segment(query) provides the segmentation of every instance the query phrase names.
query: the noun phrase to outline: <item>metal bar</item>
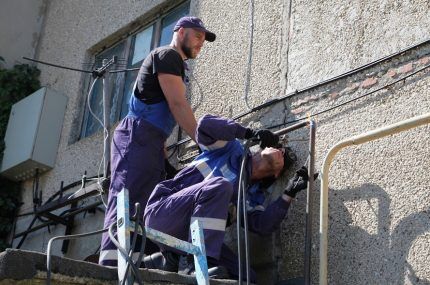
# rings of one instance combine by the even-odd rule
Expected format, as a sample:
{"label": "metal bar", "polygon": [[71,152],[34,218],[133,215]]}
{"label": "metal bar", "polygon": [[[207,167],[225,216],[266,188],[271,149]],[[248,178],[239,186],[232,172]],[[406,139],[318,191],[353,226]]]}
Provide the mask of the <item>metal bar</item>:
{"label": "metal bar", "polygon": [[[68,217],[65,231],[65,236],[71,235],[72,234],[72,230],[74,226],[74,216]],[[63,240],[61,251],[63,254],[67,253],[69,244],[70,241],[67,239],[65,240]],[[77,206],[77,202],[73,203],[72,202],[70,209],[75,209]]]}
{"label": "metal bar", "polygon": [[[169,246],[194,255],[199,253],[200,251],[199,247],[195,246],[192,244],[177,238],[164,233],[153,229],[148,227],[145,227],[146,235],[146,237],[150,239],[164,244]],[[129,231],[134,230],[134,222],[131,221],[129,225]],[[141,232],[139,229],[139,234],[141,234]]]}
{"label": "metal bar", "polygon": [[147,238],[162,243],[166,245],[194,255],[199,253],[200,249],[196,246],[190,243],[184,241],[177,238],[158,231],[147,227],[145,227],[146,233]]}
{"label": "metal bar", "polygon": [[309,178],[307,190],[306,213],[305,245],[304,271],[304,284],[309,285],[311,281],[310,282],[311,270],[311,256],[312,234],[312,219],[313,197],[313,192],[315,187],[314,183],[315,163],[315,144],[316,128],[316,124],[314,121],[310,121],[309,159],[308,166],[308,176]]}
{"label": "metal bar", "polygon": [[64,240],[77,239],[83,237],[89,236],[102,233],[107,231],[109,229],[102,229],[92,232],[86,233],[73,235],[65,236],[59,236],[51,238],[48,243],[47,248],[47,254],[46,252],[47,258],[46,264],[47,268],[47,274],[46,285],[50,285],[51,277],[51,251],[52,245],[55,240]]}
{"label": "metal bar", "polygon": [[249,244],[248,231],[247,206],[246,208],[247,202],[247,182],[246,184],[247,178],[246,172],[244,169],[243,173],[244,175],[244,179],[240,182],[242,185],[242,205],[244,225],[244,233],[245,255],[246,277],[246,284],[249,285],[250,283],[250,261]]}
{"label": "metal bar", "polygon": [[[103,203],[100,201],[98,201],[82,208],[79,208],[78,210],[71,212],[68,213],[63,216],[62,217],[66,219],[71,216],[77,215],[78,214],[84,211],[94,208],[98,206]],[[44,223],[33,228],[27,230],[23,232],[16,234],[13,238],[13,239],[17,238],[21,236],[27,235],[28,233],[33,232],[40,229],[50,225],[57,223],[54,221],[50,221],[45,223]]]}
{"label": "metal bar", "polygon": [[323,163],[321,179],[320,208],[320,250],[319,285],[327,285],[328,281],[327,263],[328,253],[328,186],[329,182],[328,178],[330,167],[337,153],[344,148],[353,145],[357,145],[361,144],[394,134],[398,133],[420,126],[430,123],[430,113],[422,115],[387,126],[383,127],[340,141],[331,148],[324,159]]}
{"label": "metal bar", "polygon": [[[203,232],[203,228],[198,220],[197,220],[190,225],[192,244],[150,228],[145,227],[146,237],[169,246],[194,255],[196,273],[196,277],[198,285],[209,285],[208,267],[206,257],[205,244]],[[124,253],[130,252],[130,233],[131,229],[135,230],[134,222],[130,221],[129,212],[129,191],[125,188],[117,195],[117,236],[119,244],[118,248],[124,249]],[[126,272],[129,264],[127,261],[127,257],[118,249],[118,275],[119,283],[129,285],[133,284],[131,274]],[[124,283],[123,278],[127,278]]]}
{"label": "metal bar", "polygon": [[47,218],[57,223],[64,224],[62,225],[67,225],[67,220],[57,215],[53,214],[49,212],[44,212],[40,214],[39,215]]}
{"label": "metal bar", "polygon": [[[104,145],[103,150],[104,148],[103,159],[103,169],[104,173],[102,177],[107,178],[108,174],[108,168],[110,157],[110,137],[109,133],[110,125],[110,111],[111,107],[110,100],[110,89],[109,82],[110,76],[109,72],[105,72],[103,76],[103,119]],[[106,58],[103,61],[103,66],[107,65],[108,62]]]}
{"label": "metal bar", "polygon": [[16,248],[19,250],[25,240],[33,225],[37,219],[37,216],[34,216],[31,222],[27,228],[27,230],[21,233],[23,234],[19,235],[16,235],[12,238],[14,239],[22,235],[24,235],[23,236]]}
{"label": "metal bar", "polygon": [[43,215],[45,213],[53,211],[63,207],[67,205],[72,204],[81,200],[85,198],[99,194],[99,192],[97,189],[98,185],[95,183],[88,186],[88,190],[84,188],[80,191],[79,195],[74,195],[74,193],[70,195],[60,198],[55,201],[50,202],[43,205],[37,208],[35,214],[39,215]]}
{"label": "metal bar", "polygon": [[309,123],[309,121],[304,121],[293,125],[280,130],[273,132],[278,135],[282,135],[293,131],[304,127],[308,125]]}
{"label": "metal bar", "polygon": [[[117,235],[118,241],[127,254],[130,249],[130,232],[129,201],[129,193],[128,189],[124,188],[117,194]],[[130,271],[125,277],[125,273],[127,266],[127,257],[118,249],[118,276],[119,284],[123,284],[123,278],[126,278],[125,284],[130,285],[132,284]]]}
{"label": "metal bar", "polygon": [[190,227],[192,240],[192,244],[199,248],[199,252],[196,254],[194,254],[195,272],[196,277],[198,285],[209,285],[208,267],[207,263],[204,237],[203,232],[203,228],[200,221],[196,220],[190,225]]}

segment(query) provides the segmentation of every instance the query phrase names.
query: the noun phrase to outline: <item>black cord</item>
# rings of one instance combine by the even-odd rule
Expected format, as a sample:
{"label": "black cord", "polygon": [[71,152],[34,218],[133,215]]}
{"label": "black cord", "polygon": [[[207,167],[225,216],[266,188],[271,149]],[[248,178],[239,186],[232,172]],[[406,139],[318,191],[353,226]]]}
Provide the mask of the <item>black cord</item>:
{"label": "black cord", "polygon": [[[55,193],[48,198],[46,202],[43,203],[43,205],[45,205],[52,201],[58,196],[60,195],[64,192],[72,188],[78,186],[76,185],[82,184],[84,177],[83,179],[73,182],[72,183],[68,185],[63,187]],[[17,215],[16,217],[21,217],[35,214],[35,211],[31,211],[33,212],[28,212]],[[89,177],[85,177],[85,181],[91,180],[92,179],[97,178],[97,174],[96,176]]]}
{"label": "black cord", "polygon": [[[135,223],[133,239],[130,249],[129,257],[131,260],[133,254],[137,239],[138,234],[140,217],[141,211],[140,203],[136,203],[135,206],[135,215],[130,219],[135,221]],[[141,249],[144,248],[139,253],[139,255],[136,263],[136,267],[139,268],[140,266],[141,261],[143,257],[143,251],[146,246],[141,244]],[[122,280],[122,284],[125,284],[130,266],[130,262],[127,262],[127,266]],[[146,243],[146,237],[145,240],[142,237],[142,243]],[[142,227],[143,232],[144,231],[144,227]]]}
{"label": "black cord", "polygon": [[122,70],[110,70],[109,73],[117,73],[124,72],[135,71],[140,70],[140,67],[136,67],[138,68],[121,69]]}
{"label": "black cord", "polygon": [[237,203],[237,217],[236,221],[237,225],[237,236],[238,258],[238,277],[239,284],[242,284],[242,270],[241,235],[241,212],[243,217],[245,232],[244,230],[245,236],[246,272],[247,280],[247,284],[249,284],[250,274],[249,254],[248,237],[248,232],[247,234],[248,227],[247,223],[246,196],[246,184],[247,179],[245,171],[248,155],[250,141],[246,141],[244,147],[244,153],[241,164],[239,179],[239,185]]}
{"label": "black cord", "polygon": [[396,56],[423,45],[430,43],[430,38],[421,42],[407,47],[401,50],[376,60],[368,63],[346,72],[341,74],[306,87],[302,89],[298,89],[280,98],[274,99],[243,113],[234,117],[235,120],[241,118],[254,112],[270,106],[274,104],[296,96],[300,94],[305,92],[310,91],[323,85],[330,83],[348,76],[353,75],[361,71],[374,66],[384,61],[391,59]]}
{"label": "black cord", "polygon": [[143,284],[140,277],[138,270],[136,267],[136,266],[130,257],[129,254],[132,254],[133,248],[129,249],[132,251],[129,253],[126,252],[126,251],[120,244],[116,239],[113,232],[113,228],[117,225],[117,222],[115,222],[110,225],[108,230],[109,236],[111,240],[117,247],[117,248],[126,259],[128,264],[131,266],[131,270],[132,270],[135,276],[138,280],[139,285],[140,284]]}
{"label": "black cord", "polygon": [[295,123],[299,121],[307,119],[330,111],[355,101],[370,95],[387,88],[414,75],[430,67],[430,64],[429,64],[413,72],[394,81],[381,87],[364,94],[353,99],[349,100],[345,102],[324,110],[313,114],[290,121],[276,125],[268,127],[268,129],[272,129],[275,128],[289,124]]}
{"label": "black cord", "polygon": [[[309,86],[302,89],[298,89],[282,97],[271,100],[253,108],[250,110],[235,116],[231,119],[237,120],[255,112],[268,107],[277,103],[281,102],[317,88],[324,85],[343,78],[348,76],[353,75],[361,71],[374,66],[384,61],[391,59],[396,56],[423,45],[430,43],[430,38],[417,44],[410,46],[399,51],[366,64],[326,80],[317,83]],[[167,151],[174,147],[181,145],[190,141],[192,139],[188,138],[177,142],[177,143],[167,146]],[[291,122],[297,122],[296,120]],[[283,125],[288,124],[284,123]]]}
{"label": "black cord", "polygon": [[68,70],[76,71],[86,73],[92,73],[92,71],[85,70],[73,68],[60,65],[38,60],[32,59],[27,57],[23,57],[23,59],[24,59],[35,62],[43,64],[50,66],[51,66]]}
{"label": "black cord", "polygon": [[[332,107],[319,112],[302,117],[289,121],[279,124],[267,127],[269,129],[273,129],[286,125],[292,124],[303,120],[307,120],[307,119],[333,110],[360,99],[387,88],[414,75],[430,67],[430,64],[429,64],[411,73],[388,84],[355,98],[345,102]],[[173,148],[177,148],[180,145],[189,141],[191,139],[184,139],[166,148],[169,150],[169,147]]]}

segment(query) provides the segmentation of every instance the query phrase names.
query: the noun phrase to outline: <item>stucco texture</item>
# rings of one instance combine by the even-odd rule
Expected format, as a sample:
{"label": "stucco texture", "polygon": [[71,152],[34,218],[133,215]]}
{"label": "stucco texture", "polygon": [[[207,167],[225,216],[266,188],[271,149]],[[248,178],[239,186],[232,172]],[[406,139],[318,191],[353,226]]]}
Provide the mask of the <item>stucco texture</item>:
{"label": "stucco texture", "polygon": [[[424,264],[428,263],[429,225],[428,227],[430,201],[427,170],[429,166],[429,127],[427,126],[363,145],[346,149],[338,155],[330,171],[329,214],[329,263],[328,268],[329,284],[429,284],[430,272]],[[380,1],[352,2],[330,1],[313,5],[300,1],[292,1],[288,38],[287,84],[285,90],[300,89],[350,70],[414,44],[429,39],[429,30],[421,28],[429,24],[428,12],[429,2]],[[316,167],[320,168],[323,159],[329,148],[342,139],[422,114],[430,111],[429,80],[429,68],[413,77],[367,97],[316,117],[317,124]],[[427,65],[429,51],[427,45],[366,70],[354,76],[349,76],[296,97],[287,103],[291,112],[285,111],[284,117],[287,121],[322,111],[371,91]],[[286,221],[281,231],[282,256],[279,271],[282,279],[298,276],[302,276],[304,208],[305,198],[299,199],[291,213],[294,218]],[[312,273],[313,283],[317,284],[318,270],[319,190],[314,200],[312,261],[313,265]],[[306,142],[296,142],[302,161],[306,156]],[[291,140],[306,138],[307,132],[298,132]],[[266,113],[265,117],[276,117],[274,113],[280,114],[278,110]]]}
{"label": "stucco texture", "polygon": [[[343,150],[337,157],[330,171],[329,220],[329,284],[429,284],[430,200],[429,191],[430,127],[426,126],[377,141]],[[295,89],[301,89],[343,73],[430,38],[429,1],[318,1],[276,1],[269,3],[254,1],[254,34],[248,105],[254,107],[268,100],[281,97]],[[190,64],[196,80],[191,80],[191,101],[198,117],[208,113],[232,117],[247,110],[244,96],[248,57],[249,31],[249,1],[203,1],[191,0],[191,13],[202,18],[208,28],[218,34],[215,43],[206,43],[200,56]],[[79,68],[90,59],[89,55],[123,35],[133,22],[144,23],[147,13],[155,13],[162,1],[58,1],[49,1],[39,48],[39,59]],[[385,89],[316,117],[317,126],[316,169],[320,170],[322,161],[329,148],[339,140],[425,113],[430,111],[430,76],[428,68]],[[430,64],[430,48],[428,43],[353,74],[311,89],[241,119],[242,123],[255,127],[268,127],[327,109],[379,88]],[[67,183],[78,180],[86,169],[89,176],[96,174],[102,153],[102,133],[76,142],[82,116],[85,81],[81,74],[40,65],[42,83],[69,97],[56,165],[53,170],[42,176],[40,182],[45,199],[59,189],[60,181]],[[257,254],[253,261],[272,282],[302,276],[305,196],[300,192],[279,232],[262,241],[271,245],[264,250],[253,249]],[[317,285],[318,271],[319,184],[317,180],[313,210],[312,283]],[[289,141],[299,158],[294,169],[306,163],[308,130],[303,129],[289,134]],[[45,248],[39,239],[62,231],[62,225],[50,235],[45,229],[33,234],[27,239],[24,248],[40,251]],[[74,232],[101,228],[103,215],[96,213],[91,219],[91,225],[78,221]],[[99,245],[94,240],[85,247],[73,244],[73,258],[82,258]],[[26,181],[23,210],[32,208],[31,181]],[[30,218],[18,220],[17,227],[24,228],[30,223]],[[275,187],[275,193],[280,193],[287,179],[283,178]]]}

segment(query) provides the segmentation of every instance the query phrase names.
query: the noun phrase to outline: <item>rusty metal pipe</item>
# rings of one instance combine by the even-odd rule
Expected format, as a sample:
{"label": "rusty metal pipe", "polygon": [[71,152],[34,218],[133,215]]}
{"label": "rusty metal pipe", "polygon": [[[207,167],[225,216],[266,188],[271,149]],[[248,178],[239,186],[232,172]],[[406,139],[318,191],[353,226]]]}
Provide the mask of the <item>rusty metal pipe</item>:
{"label": "rusty metal pipe", "polygon": [[309,151],[308,174],[309,180],[307,190],[306,213],[306,223],[305,234],[305,246],[304,269],[304,284],[307,285],[311,284],[310,278],[311,274],[311,255],[312,233],[312,219],[313,197],[313,192],[315,188],[314,182],[315,164],[315,146],[316,128],[316,124],[313,120],[309,122],[310,127],[309,140]]}
{"label": "rusty metal pipe", "polygon": [[299,129],[308,125],[309,123],[309,121],[304,121],[285,128],[274,132],[277,135],[282,135],[293,131]]}

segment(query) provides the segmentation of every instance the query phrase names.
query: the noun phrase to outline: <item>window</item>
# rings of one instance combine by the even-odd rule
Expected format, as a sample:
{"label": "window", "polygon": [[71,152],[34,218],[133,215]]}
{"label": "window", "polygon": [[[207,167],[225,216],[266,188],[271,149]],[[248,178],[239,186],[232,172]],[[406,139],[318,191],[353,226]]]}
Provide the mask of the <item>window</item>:
{"label": "window", "polygon": [[[156,47],[166,45],[170,43],[173,33],[173,28],[178,19],[189,14],[189,3],[187,2],[157,19],[137,33],[96,55],[95,60],[96,67],[101,67],[103,59],[111,59],[115,54],[118,58],[118,62],[111,69],[138,68],[150,51]],[[111,125],[123,118],[127,115],[130,96],[131,96],[138,71],[110,73],[109,79],[110,109],[110,121]],[[96,83],[90,96],[90,104],[92,112],[101,120],[103,119],[103,86],[102,81],[100,78]],[[89,112],[87,99],[86,101],[84,118],[81,131],[81,138],[89,136],[102,129],[101,124]]]}

